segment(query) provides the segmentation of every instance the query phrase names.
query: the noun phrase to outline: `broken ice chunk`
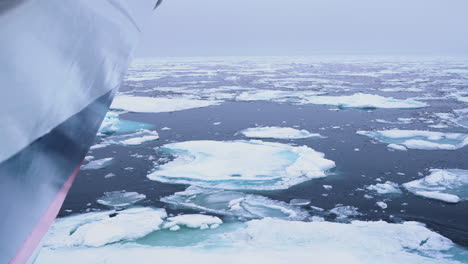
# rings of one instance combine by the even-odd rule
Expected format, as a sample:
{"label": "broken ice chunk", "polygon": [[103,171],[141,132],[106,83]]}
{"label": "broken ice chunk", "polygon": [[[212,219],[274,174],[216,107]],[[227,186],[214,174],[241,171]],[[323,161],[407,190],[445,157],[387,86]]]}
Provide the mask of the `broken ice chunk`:
{"label": "broken ice chunk", "polygon": [[276,201],[259,195],[247,194],[240,192],[201,188],[192,186],[182,192],[178,192],[173,195],[161,198],[161,201],[183,208],[189,208],[212,213],[221,215],[232,216],[248,219],[271,217],[293,220],[300,220],[304,219],[309,215],[305,211],[299,208],[280,201]]}
{"label": "broken ice chunk", "polygon": [[338,219],[342,219],[347,218],[351,216],[357,216],[362,215],[362,214],[358,212],[358,208],[351,206],[346,206],[340,205],[330,210],[330,212],[336,215]]}
{"label": "broken ice chunk", "polygon": [[468,145],[468,134],[435,132],[430,131],[412,130],[400,130],[395,129],[391,130],[371,131],[358,131],[357,134],[367,136],[384,143],[393,144],[392,147],[398,149],[397,145],[412,149],[431,150],[453,150],[461,148]]}
{"label": "broken ice chunk", "polygon": [[221,219],[217,217],[213,216],[198,214],[187,214],[185,215],[180,215],[172,217],[167,218],[165,223],[163,224],[163,228],[172,229],[174,228],[179,229],[175,226],[181,227],[179,226],[184,226],[188,228],[200,228],[198,229],[216,228],[223,223]]}
{"label": "broken ice chunk", "polygon": [[457,203],[468,199],[468,170],[452,169],[431,169],[429,175],[421,179],[416,180],[403,184],[404,188],[416,195],[449,203]]}
{"label": "broken ice chunk", "polygon": [[114,192],[108,192],[104,193],[104,196],[98,199],[97,198],[97,203],[113,208],[119,209],[122,208],[127,207],[140,201],[146,198],[145,194],[140,194],[136,192],[116,191],[112,191]]}
{"label": "broken ice chunk", "polygon": [[247,137],[254,138],[264,138],[287,139],[298,139],[315,137],[318,138],[323,137],[317,133],[311,133],[305,129],[300,130],[288,127],[276,127],[272,126],[270,127],[261,127],[249,128],[241,131],[241,133]]}
{"label": "broken ice chunk", "polygon": [[388,181],[384,182],[386,183],[378,183],[374,185],[367,186],[366,189],[369,190],[377,192],[379,194],[397,194],[401,193],[401,189],[400,191],[398,184]]}
{"label": "broken ice chunk", "polygon": [[89,162],[81,167],[81,170],[90,170],[101,169],[107,167],[113,162],[113,158],[102,158],[104,159],[94,160]]}

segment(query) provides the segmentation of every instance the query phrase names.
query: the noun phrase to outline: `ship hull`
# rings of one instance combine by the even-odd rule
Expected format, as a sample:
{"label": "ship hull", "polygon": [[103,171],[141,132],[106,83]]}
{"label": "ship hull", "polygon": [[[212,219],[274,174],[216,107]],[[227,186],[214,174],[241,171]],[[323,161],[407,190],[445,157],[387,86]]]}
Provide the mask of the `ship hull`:
{"label": "ship hull", "polygon": [[106,113],[127,69],[139,30],[119,0],[94,1],[86,0],[26,0],[13,4],[0,6],[0,33],[2,40],[0,47],[0,121],[2,127],[0,131],[0,235],[0,263],[25,263],[30,262],[44,235],[54,220]]}

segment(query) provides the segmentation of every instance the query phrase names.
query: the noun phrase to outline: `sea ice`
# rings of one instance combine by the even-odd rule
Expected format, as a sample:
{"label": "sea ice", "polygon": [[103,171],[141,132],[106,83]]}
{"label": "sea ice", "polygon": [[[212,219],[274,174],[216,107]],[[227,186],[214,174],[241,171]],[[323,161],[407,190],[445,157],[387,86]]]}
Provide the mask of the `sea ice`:
{"label": "sea ice", "polygon": [[134,208],[128,209],[115,213],[115,211],[95,212],[71,216],[57,219],[50,229],[45,239],[45,247],[55,248],[75,246],[98,247],[115,242],[133,240],[144,236],[156,230],[159,230],[164,218],[167,216],[165,210],[146,207],[142,208]]}
{"label": "sea ice", "polygon": [[147,113],[151,113],[170,112],[184,110],[188,109],[205,107],[219,104],[223,101],[213,100],[203,100],[184,98],[166,98],[144,97],[124,95],[116,97],[113,102],[111,106],[112,109],[119,109],[128,111],[132,112]]}
{"label": "sea ice", "polygon": [[126,146],[133,145],[139,145],[149,141],[153,141],[159,139],[159,134],[155,131],[143,129],[142,129],[130,134],[118,135],[110,136],[104,139],[102,143],[107,145],[114,144],[122,145]]}
{"label": "sea ice", "polygon": [[104,159],[94,160],[93,160],[86,164],[81,167],[81,170],[90,170],[101,169],[107,167],[113,162],[113,158],[102,158]]}
{"label": "sea ice", "polygon": [[161,201],[183,208],[188,208],[220,215],[233,216],[245,219],[250,219],[270,217],[293,220],[301,220],[307,217],[308,213],[300,209],[280,201],[276,201],[259,195],[249,194],[245,194],[241,192],[220,190],[212,189],[208,189],[192,186],[182,192],[178,192],[170,196],[161,198]]}
{"label": "sea ice", "polygon": [[[399,263],[404,264],[457,264],[466,263],[466,250],[456,245],[448,239],[430,230],[420,223],[412,222],[407,222],[396,224],[379,221],[375,222],[355,221],[348,224],[322,221],[304,222],[267,218],[260,220],[253,220],[232,230],[221,233],[206,229],[207,237],[194,245],[184,246],[154,246],[131,243],[107,245],[99,248],[75,246],[71,245],[56,249],[50,247],[48,240],[35,263],[41,264],[46,263],[88,263],[92,264],[103,263],[131,263],[136,261],[145,264],[153,263],[157,260],[168,260],[173,264],[184,263],[246,263],[250,264],[267,263],[283,264],[294,263],[302,263],[309,258],[318,263],[372,264],[376,263],[387,264]],[[149,236],[158,235],[157,231]]]}
{"label": "sea ice", "polygon": [[103,121],[99,130],[99,133],[105,134],[117,132],[118,128],[117,124],[119,120],[119,116],[117,113],[110,111],[106,114],[106,115]]}
{"label": "sea ice", "polygon": [[384,202],[382,201],[378,201],[377,203],[376,201],[376,205],[383,209],[385,209],[389,206]]}
{"label": "sea ice", "polygon": [[401,189],[400,191],[398,184],[388,181],[384,182],[386,183],[378,183],[374,185],[370,185],[365,188],[368,190],[370,190],[378,193],[379,194],[397,194],[401,193]]}
{"label": "sea ice", "polygon": [[461,116],[454,120],[454,122],[460,126],[465,127],[463,128],[468,128],[468,117],[466,114],[465,116]]}
{"label": "sea ice", "polygon": [[221,219],[217,217],[213,216],[198,214],[187,214],[185,215],[180,215],[172,217],[168,217],[164,223],[162,227],[169,229],[173,228],[176,226],[181,227],[179,226],[184,226],[188,228],[200,228],[198,229],[216,228],[223,223]]}
{"label": "sea ice", "polygon": [[99,130],[99,135],[108,135],[116,133],[129,133],[134,132],[141,129],[149,129],[153,127],[153,125],[145,123],[121,119],[119,117],[119,113],[113,111],[109,111],[106,115],[103,121]]}
{"label": "sea ice", "polygon": [[338,219],[344,219],[349,217],[350,216],[357,216],[362,215],[362,214],[358,212],[358,208],[351,206],[347,206],[339,205],[334,208],[330,210],[330,212],[336,215]]}
{"label": "sea ice", "polygon": [[324,154],[316,151],[306,146],[293,146],[285,144],[266,142],[256,140],[246,141],[191,141],[167,144],[162,146],[159,150],[174,156],[174,160],[159,166],[147,176],[149,179],[163,182],[195,185],[203,187],[213,187],[227,189],[254,189],[263,190],[284,189],[311,179],[325,177],[327,170],[332,169],[336,164],[332,161],[324,158]]}
{"label": "sea ice", "polygon": [[290,205],[299,206],[305,206],[310,204],[311,202],[310,200],[306,199],[291,199],[289,203]]}
{"label": "sea ice", "polygon": [[390,144],[389,144],[386,146],[390,149],[401,151],[407,151],[407,148],[404,146],[392,143]]}
{"label": "sea ice", "polygon": [[429,175],[421,179],[416,180],[403,184],[404,188],[416,195],[449,203],[459,203],[457,202],[468,200],[468,170],[452,169],[431,169]]}
{"label": "sea ice", "polygon": [[98,199],[97,198],[97,203],[113,208],[119,209],[120,208],[124,208],[134,204],[146,198],[145,194],[140,194],[136,192],[116,191],[112,191],[114,192],[105,192],[103,196]]}
{"label": "sea ice", "polygon": [[370,131],[358,131],[357,134],[367,136],[382,142],[392,144],[392,148],[401,148],[396,146],[397,145],[403,146],[410,149],[433,150],[453,150],[461,148],[468,144],[468,134],[435,132],[430,131],[412,130],[402,130],[392,129],[394,130]]}
{"label": "sea ice", "polygon": [[422,108],[428,106],[426,103],[410,99],[395,99],[391,97],[384,97],[370,94],[356,93],[357,94],[346,96],[311,96],[304,99],[301,103],[308,104],[331,105],[338,106],[344,108],[397,108],[401,109],[418,108]]}
{"label": "sea ice", "polygon": [[311,133],[305,129],[300,130],[288,127],[275,127],[271,126],[269,127],[259,127],[249,128],[241,131],[241,133],[247,137],[254,138],[263,138],[286,139],[298,139],[316,137],[323,137],[319,134],[315,133]]}
{"label": "sea ice", "polygon": [[270,90],[255,90],[253,91],[249,91],[243,92],[236,97],[236,100],[241,101],[274,101],[278,102],[289,101],[295,102],[299,100],[304,97],[311,96],[319,95],[324,93],[322,92],[306,91],[292,91]]}

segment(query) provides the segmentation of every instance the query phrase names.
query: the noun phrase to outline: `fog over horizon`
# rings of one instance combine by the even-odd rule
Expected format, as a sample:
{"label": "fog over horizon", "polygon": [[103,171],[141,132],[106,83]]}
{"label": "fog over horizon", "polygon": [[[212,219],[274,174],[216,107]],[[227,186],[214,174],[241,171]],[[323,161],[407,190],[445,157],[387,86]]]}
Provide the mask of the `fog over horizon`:
{"label": "fog over horizon", "polygon": [[135,57],[196,56],[306,56],[339,54],[350,55],[468,55],[468,0],[400,0],[386,1],[364,0],[351,1],[347,0],[292,0],[288,1],[268,0],[238,0],[234,1],[204,0],[189,1],[185,0],[165,0],[157,10],[152,13],[151,6],[155,1],[144,0],[130,1],[135,10],[135,15],[141,27],[142,35]]}

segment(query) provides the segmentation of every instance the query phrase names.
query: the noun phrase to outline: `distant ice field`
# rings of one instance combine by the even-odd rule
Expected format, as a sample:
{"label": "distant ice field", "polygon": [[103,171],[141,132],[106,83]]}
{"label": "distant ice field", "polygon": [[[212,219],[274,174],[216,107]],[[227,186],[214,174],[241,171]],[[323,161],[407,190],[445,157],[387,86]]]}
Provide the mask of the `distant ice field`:
{"label": "distant ice field", "polygon": [[164,258],[174,263],[181,263],[190,256],[191,262],[218,263],[226,259],[251,261],[246,263],[261,263],[260,256],[266,257],[269,263],[291,263],[291,257],[335,263],[466,263],[468,259],[468,210],[466,173],[468,169],[468,61],[461,58],[320,57],[255,57],[231,58],[135,59],[74,184],[38,259],[38,263],[126,263],[140,259],[147,261]]}

